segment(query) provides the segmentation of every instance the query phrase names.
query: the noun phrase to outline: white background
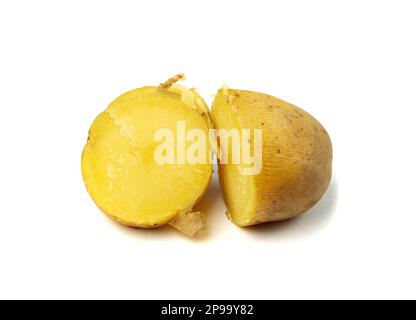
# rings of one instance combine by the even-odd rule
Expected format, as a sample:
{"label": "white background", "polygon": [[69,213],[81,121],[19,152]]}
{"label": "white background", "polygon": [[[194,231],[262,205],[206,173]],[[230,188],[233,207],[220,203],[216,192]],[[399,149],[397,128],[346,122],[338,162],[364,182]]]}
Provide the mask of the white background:
{"label": "white background", "polygon": [[[416,9],[413,1],[151,1],[0,1],[0,128],[1,146],[0,169],[0,298],[219,298],[416,298],[416,228],[415,189],[416,41]],[[334,176],[326,197],[309,213],[294,220],[247,229],[238,228],[226,219],[224,206],[216,178],[199,207],[209,215],[207,229],[198,239],[190,240],[169,227],[148,231],[125,228],[110,221],[96,208],[86,191],[81,178],[80,157],[91,122],[112,100],[125,91],[146,85],[156,85],[178,72],[184,72],[188,78],[185,85],[197,87],[209,104],[223,80],[232,87],[269,93],[300,106],[318,118],[328,129],[334,145]]]}

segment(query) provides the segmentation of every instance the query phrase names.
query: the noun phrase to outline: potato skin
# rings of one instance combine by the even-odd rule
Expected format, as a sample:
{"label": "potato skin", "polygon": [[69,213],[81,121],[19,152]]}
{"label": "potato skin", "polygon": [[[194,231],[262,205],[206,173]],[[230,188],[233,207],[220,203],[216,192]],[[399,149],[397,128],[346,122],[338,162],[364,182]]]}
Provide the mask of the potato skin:
{"label": "potato skin", "polygon": [[[263,130],[262,170],[259,175],[253,176],[255,188],[255,211],[250,221],[244,224],[244,226],[286,219],[299,215],[314,206],[321,198],[327,189],[331,179],[332,167],[332,147],[330,138],[324,127],[311,115],[299,108],[278,98],[265,94],[240,90],[227,90],[228,99],[241,126],[250,129],[259,128]],[[223,170],[227,170],[226,165],[220,165],[219,173],[221,182]]]}

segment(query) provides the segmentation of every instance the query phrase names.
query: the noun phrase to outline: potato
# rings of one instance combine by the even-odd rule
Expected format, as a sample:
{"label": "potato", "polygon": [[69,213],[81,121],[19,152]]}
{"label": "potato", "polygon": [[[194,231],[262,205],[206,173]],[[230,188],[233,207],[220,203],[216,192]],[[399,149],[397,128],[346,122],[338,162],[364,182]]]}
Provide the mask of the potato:
{"label": "potato", "polygon": [[207,137],[210,127],[209,110],[206,104],[194,89],[187,89],[174,83],[184,77],[179,75],[158,86],[148,86],[130,91],[115,99],[104,112],[99,115],[92,124],[82,156],[82,173],[87,190],[99,208],[110,217],[124,225],[145,228],[152,228],[172,222],[173,226],[191,236],[202,228],[204,219],[199,212],[192,213],[192,208],[204,193],[211,179],[212,165],[210,161],[209,145],[206,146],[206,157],[202,163],[194,163],[175,161],[175,163],[160,163],[156,160],[155,155],[162,142],[157,139],[159,129],[169,129],[173,134],[175,160],[192,141],[185,140],[179,149],[179,131],[178,124],[182,122],[186,127],[185,133],[192,129],[200,129]]}
{"label": "potato", "polygon": [[[262,167],[260,173],[256,175],[246,175],[243,171],[244,164],[219,164],[219,175],[221,186],[227,207],[227,213],[230,219],[239,226],[247,226],[267,222],[287,219],[298,215],[308,210],[318,202],[325,192],[331,179],[332,155],[332,148],[329,135],[322,125],[313,117],[301,109],[289,103],[269,95],[255,92],[222,88],[216,95],[211,114],[212,120],[216,129],[237,129],[241,132],[243,128],[250,129],[252,140],[254,129],[262,129],[262,148],[261,153]],[[252,143],[249,150],[253,152]],[[222,149],[221,154],[226,150]]]}

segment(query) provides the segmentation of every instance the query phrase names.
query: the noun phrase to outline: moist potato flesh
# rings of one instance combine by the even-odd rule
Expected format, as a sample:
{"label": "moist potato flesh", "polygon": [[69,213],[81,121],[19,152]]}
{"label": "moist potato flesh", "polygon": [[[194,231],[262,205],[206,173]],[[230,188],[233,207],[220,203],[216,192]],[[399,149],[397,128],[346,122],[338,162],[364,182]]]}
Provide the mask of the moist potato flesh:
{"label": "moist potato flesh", "polygon": [[[231,145],[231,138],[228,141],[228,163],[218,165],[220,182],[227,207],[227,214],[231,220],[240,225],[244,225],[250,222],[255,213],[256,200],[255,193],[255,188],[253,176],[243,175],[239,169],[242,165],[232,163],[233,153]],[[240,119],[236,117],[235,110],[232,109],[232,104],[226,102],[226,97],[220,92],[216,97],[211,115],[215,128],[228,130],[233,129],[237,129],[241,135],[241,124]],[[219,139],[219,144],[224,148],[223,142]],[[225,150],[220,148],[220,152],[223,154]]]}
{"label": "moist potato flesh", "polygon": [[[154,139],[155,132],[161,128],[171,129],[174,134],[174,141],[177,141],[177,121],[185,121],[186,129],[200,128],[208,136],[209,125],[197,108],[190,108],[181,98],[181,90],[162,90],[157,87],[145,87],[130,91],[113,101],[107,109],[97,117],[91,127],[87,144],[83,152],[82,161],[83,177],[89,193],[100,208],[108,215],[123,224],[148,228],[167,223],[182,212],[189,212],[204,192],[210,180],[212,169],[207,160],[205,164],[159,164],[155,162],[154,151],[161,142]],[[206,153],[208,158],[209,154],[207,145]],[[178,151],[175,147],[175,158]],[[187,147],[192,142],[186,142]]]}

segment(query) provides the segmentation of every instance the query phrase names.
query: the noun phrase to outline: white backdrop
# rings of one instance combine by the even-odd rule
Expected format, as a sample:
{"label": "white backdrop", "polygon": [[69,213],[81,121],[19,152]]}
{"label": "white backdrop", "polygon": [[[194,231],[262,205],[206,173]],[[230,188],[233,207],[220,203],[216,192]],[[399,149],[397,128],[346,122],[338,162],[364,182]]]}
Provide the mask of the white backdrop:
{"label": "white backdrop", "polygon": [[[0,298],[247,298],[416,298],[416,269],[415,150],[416,80],[415,1],[43,1],[17,1],[0,1],[0,81],[1,135],[0,180]],[[188,78],[185,85],[197,87],[209,104],[223,80],[232,87],[269,93],[302,107],[321,121],[331,134],[334,148],[334,177],[327,194],[311,212],[294,220],[241,230],[226,219],[224,206],[216,178],[199,207],[209,215],[206,233],[197,240],[190,240],[171,228],[149,231],[129,229],[113,223],[96,208],[86,191],[81,178],[80,157],[91,122],[112,100],[125,91],[145,85],[154,85],[179,72],[184,72]]]}

